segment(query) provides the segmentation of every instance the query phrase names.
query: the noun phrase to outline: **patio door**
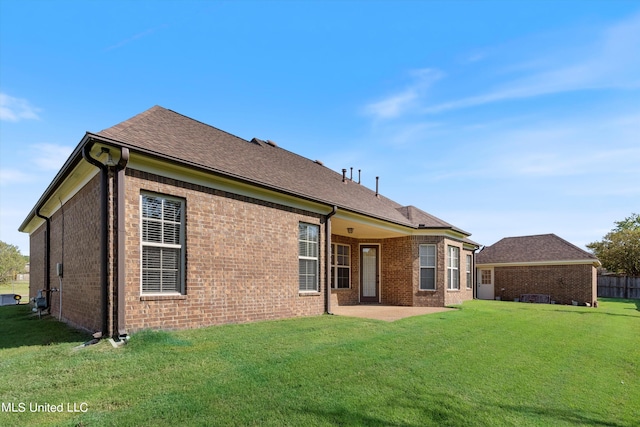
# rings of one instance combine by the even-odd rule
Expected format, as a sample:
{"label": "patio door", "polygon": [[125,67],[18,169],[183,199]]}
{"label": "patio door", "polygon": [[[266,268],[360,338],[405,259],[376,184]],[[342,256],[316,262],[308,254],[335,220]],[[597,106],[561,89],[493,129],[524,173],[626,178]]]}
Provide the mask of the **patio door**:
{"label": "patio door", "polygon": [[494,272],[492,268],[490,269],[479,269],[477,277],[477,298],[487,300],[494,300]]}
{"label": "patio door", "polygon": [[379,302],[379,246],[375,245],[362,245],[360,249],[360,302],[366,302],[375,303]]}

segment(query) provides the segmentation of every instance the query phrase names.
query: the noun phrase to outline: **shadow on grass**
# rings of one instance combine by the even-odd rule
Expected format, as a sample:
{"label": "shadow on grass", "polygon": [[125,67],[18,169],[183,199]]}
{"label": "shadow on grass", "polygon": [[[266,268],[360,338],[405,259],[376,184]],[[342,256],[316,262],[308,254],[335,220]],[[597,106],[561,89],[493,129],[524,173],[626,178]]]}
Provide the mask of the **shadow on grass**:
{"label": "shadow on grass", "polygon": [[569,313],[583,315],[601,315],[612,316],[627,317],[640,318],[638,315],[626,314],[613,313],[604,311],[597,311],[600,310],[596,308],[592,311],[588,311],[566,310],[557,310],[557,312],[564,313]]}
{"label": "shadow on grass", "polygon": [[65,324],[48,315],[40,318],[32,313],[30,305],[21,304],[0,307],[0,349],[13,348],[25,346],[44,346],[67,342],[85,342],[92,338],[88,333],[71,328]]}
{"label": "shadow on grass", "polygon": [[305,408],[305,414],[312,414],[319,419],[323,419],[331,425],[356,426],[382,426],[405,427],[434,426],[476,426],[493,425],[504,417],[512,422],[521,419],[523,423],[527,420],[534,419],[541,423],[548,422],[551,426],[561,423],[588,426],[625,427],[626,424],[599,418],[595,415],[576,410],[484,403],[481,408],[463,404],[453,396],[437,394],[423,397],[421,400],[409,402],[387,402],[384,408],[377,408],[371,411],[378,415],[361,413],[357,408],[351,409],[342,407],[337,409],[325,408]]}
{"label": "shadow on grass", "polygon": [[547,419],[551,421],[560,422],[579,425],[621,427],[628,426],[624,424],[618,422],[607,420],[598,419],[595,415],[579,411],[566,409],[550,408],[532,407],[512,405],[499,405],[494,405],[503,410],[520,414],[525,414],[540,419]]}

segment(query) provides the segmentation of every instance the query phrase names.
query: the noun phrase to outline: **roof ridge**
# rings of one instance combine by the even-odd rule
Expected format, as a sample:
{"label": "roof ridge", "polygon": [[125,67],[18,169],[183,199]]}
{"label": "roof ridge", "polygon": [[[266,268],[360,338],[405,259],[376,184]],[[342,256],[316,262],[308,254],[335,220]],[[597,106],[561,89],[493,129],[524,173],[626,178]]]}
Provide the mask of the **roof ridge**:
{"label": "roof ridge", "polygon": [[[317,165],[323,166],[338,176],[341,176],[340,173],[317,162],[316,161],[302,155],[289,150],[285,148],[281,147],[277,144],[272,145],[267,143],[268,140],[265,141],[257,137],[253,137],[252,140],[255,139],[261,144],[253,144],[263,147],[266,145],[272,148],[279,149],[285,152],[293,155]],[[221,132],[248,143],[251,143],[251,140],[247,140],[234,134],[224,130],[218,128],[214,126],[170,109],[168,109],[158,105],[151,108],[157,107],[173,113],[177,115]]]}
{"label": "roof ridge", "polygon": [[220,132],[224,133],[237,139],[239,139],[245,142],[250,143],[251,141],[245,139],[229,132],[221,129],[209,124],[194,118],[188,116],[170,109],[157,105],[151,108],[157,107],[164,110],[185,118],[192,121],[203,125],[216,130]]}
{"label": "roof ridge", "polygon": [[[137,115],[97,133],[96,135],[118,141],[134,149],[139,149],[151,154],[199,167],[272,189],[366,215],[412,228],[418,228],[425,223],[428,228],[448,228],[466,235],[470,234],[433,215],[413,206],[398,210],[402,205],[368,186],[350,178],[345,184],[341,172],[303,155],[259,138],[246,139],[202,121],[159,105],[155,105]],[[412,219],[407,218],[408,210]]]}

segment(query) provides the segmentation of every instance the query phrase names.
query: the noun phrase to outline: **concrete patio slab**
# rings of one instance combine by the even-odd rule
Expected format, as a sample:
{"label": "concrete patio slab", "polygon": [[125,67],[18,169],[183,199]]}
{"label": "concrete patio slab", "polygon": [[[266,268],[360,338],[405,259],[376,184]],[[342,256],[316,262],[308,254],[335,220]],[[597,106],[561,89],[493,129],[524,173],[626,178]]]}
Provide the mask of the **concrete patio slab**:
{"label": "concrete patio slab", "polygon": [[369,305],[359,305],[333,306],[332,309],[333,314],[341,316],[357,317],[381,320],[392,322],[403,318],[454,310],[453,308],[439,307],[420,307],[392,306],[371,304]]}

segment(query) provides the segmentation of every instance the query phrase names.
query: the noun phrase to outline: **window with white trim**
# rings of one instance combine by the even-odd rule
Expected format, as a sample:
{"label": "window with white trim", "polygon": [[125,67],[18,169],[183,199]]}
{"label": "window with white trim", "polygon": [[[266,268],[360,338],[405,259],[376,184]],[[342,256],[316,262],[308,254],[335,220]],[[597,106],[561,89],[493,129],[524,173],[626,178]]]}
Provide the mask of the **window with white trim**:
{"label": "window with white trim", "polygon": [[183,199],[147,193],[142,193],[141,198],[141,289],[144,294],[180,293],[184,292],[184,225],[185,221],[184,208],[185,203]]}
{"label": "window with white trim", "polygon": [[319,261],[319,226],[305,223],[299,223],[299,291],[319,291],[318,269]]}
{"label": "window with white trim", "polygon": [[467,254],[466,257],[466,276],[467,280],[466,287],[468,289],[472,289],[473,284],[472,279],[472,255]]}
{"label": "window with white trim", "polygon": [[332,268],[332,280],[331,287],[334,289],[345,289],[350,288],[350,246],[342,244],[332,244],[331,262]]}
{"label": "window with white trim", "polygon": [[421,290],[436,290],[436,245],[432,244],[424,244],[419,246],[420,277],[419,288]]}
{"label": "window with white trim", "polygon": [[447,255],[447,285],[449,290],[459,290],[459,248],[454,246],[448,246]]}

